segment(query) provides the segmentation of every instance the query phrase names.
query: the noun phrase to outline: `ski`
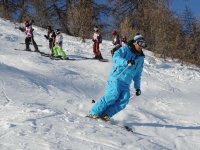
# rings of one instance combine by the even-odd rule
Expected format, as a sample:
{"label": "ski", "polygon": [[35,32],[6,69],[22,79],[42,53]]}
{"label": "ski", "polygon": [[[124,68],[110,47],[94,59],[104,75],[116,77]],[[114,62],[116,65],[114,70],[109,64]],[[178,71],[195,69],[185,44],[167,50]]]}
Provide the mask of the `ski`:
{"label": "ski", "polygon": [[19,49],[15,48],[14,50],[22,51],[29,52],[36,52],[38,51],[33,51],[29,50],[31,51]]}
{"label": "ski", "polygon": [[[124,130],[133,134],[138,134],[135,132],[135,128],[134,127],[130,127],[126,125],[122,125],[114,123],[114,121],[107,121],[107,122],[99,117],[94,117],[96,118],[92,117],[88,116],[90,115],[86,115],[85,117],[89,119],[92,119],[97,121],[101,121],[105,123],[107,125],[103,127],[108,128],[112,128],[112,126],[114,126],[122,129],[123,130]],[[67,108],[64,108],[64,114],[69,114],[66,112],[68,112]],[[82,117],[78,115],[74,113],[73,115],[76,115],[78,117]],[[83,117],[84,119],[84,115]]]}
{"label": "ski", "polygon": [[100,62],[109,62],[109,60],[107,59],[99,59]]}
{"label": "ski", "polygon": [[117,126],[123,129],[124,129],[129,132],[134,133],[134,129],[130,127],[125,125],[126,126],[116,125]]}
{"label": "ski", "polygon": [[52,60],[73,60],[71,61],[75,60],[77,61],[82,60],[88,60],[86,59],[93,60],[98,60],[102,62],[107,62],[110,60],[106,59],[97,59],[86,57],[80,56],[76,59],[75,58],[71,58],[67,57],[66,59],[62,59],[61,56],[56,57],[52,56],[50,55],[52,54],[43,53],[45,52],[35,51],[30,51],[32,50],[29,51],[16,48],[14,50],[22,51],[29,52],[36,52],[41,54],[41,56],[48,57]]}
{"label": "ski", "polygon": [[35,52],[41,54],[41,56],[50,57],[52,55],[39,51],[30,51],[32,50],[29,51],[15,48],[14,50],[22,51],[27,52]]}
{"label": "ski", "polygon": [[53,57],[55,56],[50,56],[48,57],[52,60],[78,60],[76,59],[67,57],[63,59],[61,56]]}
{"label": "ski", "polygon": [[43,53],[45,52],[40,52],[41,56],[50,57],[51,55],[52,54]]}
{"label": "ski", "polygon": [[[124,125],[114,124],[113,121],[109,120],[111,121],[106,121],[100,117],[93,117],[89,115],[86,115],[86,117],[93,119],[99,119],[103,121],[108,122],[112,125],[117,126],[121,128],[126,130],[126,131],[134,133],[134,129],[126,125]],[[95,103],[96,102],[93,98],[91,103]]]}
{"label": "ski", "polygon": [[[42,47],[42,45],[37,45],[38,47]],[[22,44],[26,44],[24,43],[19,43]],[[30,45],[33,45],[31,42]]]}
{"label": "ski", "polygon": [[85,115],[87,116],[85,117],[96,120],[100,120],[110,124],[110,125],[118,127],[128,132],[134,133],[135,129],[126,125],[121,125],[113,123],[113,121],[109,120],[111,121],[106,121],[100,117],[96,116]]}
{"label": "ski", "polygon": [[79,56],[79,58],[92,60],[97,60],[101,62],[109,62],[109,60],[107,59],[99,59],[87,57],[81,56]]}

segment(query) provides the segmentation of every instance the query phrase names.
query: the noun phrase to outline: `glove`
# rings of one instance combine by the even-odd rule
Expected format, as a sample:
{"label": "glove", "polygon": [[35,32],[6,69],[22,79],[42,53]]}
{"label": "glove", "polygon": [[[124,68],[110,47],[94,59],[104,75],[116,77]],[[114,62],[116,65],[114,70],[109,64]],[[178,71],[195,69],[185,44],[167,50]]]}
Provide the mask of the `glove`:
{"label": "glove", "polygon": [[141,91],[142,90],[138,89],[136,91],[136,96],[140,96],[141,95]]}
{"label": "glove", "polygon": [[128,60],[128,63],[127,61],[128,66],[131,66],[135,64],[135,61],[133,60]]}
{"label": "glove", "polygon": [[26,30],[22,27],[19,27],[19,30],[23,32]]}
{"label": "glove", "polygon": [[45,35],[43,36],[47,39],[49,39],[47,35]]}

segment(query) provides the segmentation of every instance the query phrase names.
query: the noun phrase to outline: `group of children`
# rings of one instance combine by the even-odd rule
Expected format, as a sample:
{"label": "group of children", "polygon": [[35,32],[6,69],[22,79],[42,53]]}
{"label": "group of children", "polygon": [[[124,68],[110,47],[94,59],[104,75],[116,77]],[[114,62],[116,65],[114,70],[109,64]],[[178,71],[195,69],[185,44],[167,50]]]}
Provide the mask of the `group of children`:
{"label": "group of children", "polygon": [[[102,37],[97,26],[95,26],[94,29],[93,37],[92,41],[94,42],[93,45],[93,52],[95,56],[94,59],[103,59],[103,58],[99,49],[99,44],[102,43]],[[114,53],[114,52],[122,46],[125,46],[127,43],[127,39],[125,35],[122,35],[120,38],[120,36],[115,29],[114,31],[113,29],[112,34],[112,43],[114,46],[114,47],[111,51],[112,57]]]}
{"label": "group of children", "polygon": [[127,43],[127,39],[125,35],[122,35],[120,38],[120,36],[115,29],[114,31],[113,29],[112,34],[113,38],[112,42],[115,47],[111,50],[112,57],[113,56],[115,51],[119,49],[121,46],[125,46]]}
{"label": "group of children", "polygon": [[63,41],[63,37],[60,31],[60,29],[58,29],[54,31],[51,27],[52,26],[48,26],[47,29],[47,35],[44,35],[44,36],[49,42],[49,48],[51,52],[51,56],[54,57],[59,57],[59,54],[61,54],[61,59],[66,59],[68,58],[66,54],[63,50],[62,47]]}
{"label": "group of children", "polygon": [[[55,58],[59,57],[60,58],[59,54],[61,54],[61,59],[68,59],[68,58],[65,52],[63,51],[62,46],[63,41],[63,37],[60,31],[60,29],[58,29],[54,31],[51,27],[52,26],[48,26],[47,29],[47,35],[44,35],[44,36],[49,42],[49,47],[51,54],[51,58]],[[23,21],[24,25],[23,27],[19,27],[20,30],[26,34],[25,42],[26,48],[25,50],[27,51],[31,51],[30,46],[31,42],[32,43],[35,49],[35,52],[40,52],[36,43],[34,39],[34,37],[33,33],[34,29],[32,28],[33,20],[24,19],[26,20]]]}
{"label": "group of children", "polygon": [[[47,26],[47,34],[43,36],[49,41],[49,47],[51,55],[51,58],[55,58],[68,59],[67,55],[66,54],[63,50],[62,46],[63,42],[63,37],[60,31],[60,29],[57,29],[54,31],[51,26]],[[25,50],[27,51],[31,51],[30,48],[30,44],[32,43],[34,47],[36,52],[40,52],[38,48],[38,46],[35,41],[34,38],[32,25],[34,21],[32,20],[25,19],[23,22],[24,24],[24,26],[19,28],[23,33],[24,31],[26,35],[25,42],[26,47]],[[93,47],[94,59],[103,59],[102,55],[99,48],[99,44],[102,43],[102,37],[97,26],[95,26],[92,40],[93,42]],[[113,40],[112,42],[115,47],[111,50],[112,57],[114,53],[114,52],[122,46],[126,45],[127,43],[126,35],[125,37],[124,35],[120,37],[116,30],[113,30],[112,32]]]}

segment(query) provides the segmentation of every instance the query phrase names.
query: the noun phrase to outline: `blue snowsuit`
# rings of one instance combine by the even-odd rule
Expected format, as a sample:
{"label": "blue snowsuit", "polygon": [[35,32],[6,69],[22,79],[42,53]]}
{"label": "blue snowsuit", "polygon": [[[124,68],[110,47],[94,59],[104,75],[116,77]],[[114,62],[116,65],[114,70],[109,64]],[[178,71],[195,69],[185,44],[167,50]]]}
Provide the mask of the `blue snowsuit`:
{"label": "blue snowsuit", "polygon": [[[114,53],[114,55],[112,59],[114,63],[114,64],[111,70],[107,83],[105,95],[98,100],[94,105],[89,112],[91,114],[99,116],[107,115],[111,117],[120,111],[125,108],[129,101],[130,95],[130,86],[132,79],[134,82],[134,88],[136,89],[140,89],[141,73],[142,75],[144,60],[144,55],[140,55],[132,51],[131,47],[127,45],[122,47]],[[129,61],[127,60],[134,60],[135,64],[131,66],[128,66],[127,62]]]}

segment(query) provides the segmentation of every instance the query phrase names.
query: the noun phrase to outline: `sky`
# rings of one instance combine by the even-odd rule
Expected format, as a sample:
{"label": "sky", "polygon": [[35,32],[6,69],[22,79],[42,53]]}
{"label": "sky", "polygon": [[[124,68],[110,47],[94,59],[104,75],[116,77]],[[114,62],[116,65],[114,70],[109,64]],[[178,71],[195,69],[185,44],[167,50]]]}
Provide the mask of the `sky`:
{"label": "sky", "polygon": [[171,7],[174,12],[175,10],[178,14],[183,13],[184,10],[186,5],[188,5],[191,10],[197,18],[200,18],[200,0],[185,0],[187,1],[183,0],[173,0],[172,5],[172,7]]}
{"label": "sky", "polygon": [[[24,42],[25,34],[14,28],[17,24],[15,25],[8,21],[0,19],[0,150],[103,150],[200,150],[200,105],[199,101],[200,93],[200,68],[190,65],[182,65],[176,60],[167,59],[167,61],[156,57],[149,50],[144,50],[145,57],[143,73],[141,83],[141,88],[142,94],[136,97],[133,83],[130,88],[131,97],[129,103],[125,109],[112,117],[111,122],[104,122],[100,120],[93,120],[85,117],[92,106],[92,99],[96,100],[104,95],[107,78],[113,64],[110,51],[113,47],[112,42],[104,40],[100,46],[100,49],[103,57],[109,60],[109,62],[101,62],[97,60],[85,59],[81,56],[92,58],[94,55],[92,49],[92,40],[87,38],[85,43],[82,43],[80,38],[69,36],[63,33],[63,48],[69,58],[73,58],[76,60],[52,60],[48,57],[42,56],[39,53],[22,51],[25,49],[25,44],[19,44]],[[48,42],[44,36],[47,31],[39,27],[34,26],[34,39],[38,45],[42,45],[38,50],[49,54]],[[133,132],[129,132],[122,128],[125,125],[133,129]],[[32,44],[30,49],[34,50]]]}

